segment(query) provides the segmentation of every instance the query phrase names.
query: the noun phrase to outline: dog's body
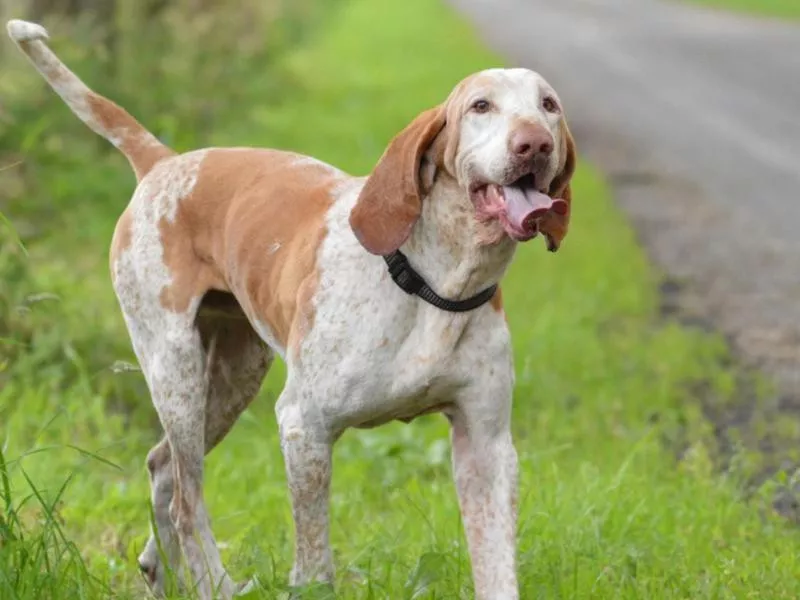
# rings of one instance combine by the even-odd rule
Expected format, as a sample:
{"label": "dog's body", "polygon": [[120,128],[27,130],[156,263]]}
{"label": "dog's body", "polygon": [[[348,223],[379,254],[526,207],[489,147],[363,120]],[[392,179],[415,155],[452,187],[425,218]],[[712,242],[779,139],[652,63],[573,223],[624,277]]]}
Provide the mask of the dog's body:
{"label": "dog's body", "polygon": [[[203,458],[225,435],[256,394],[276,352],[286,361],[289,375],[276,407],[296,530],[296,551],[292,584],[334,579],[327,518],[332,444],[347,427],[370,427],[435,411],[443,412],[452,424],[454,474],[471,557],[477,598],[517,598],[515,543],[517,462],[510,431],[513,366],[508,332],[498,291],[489,303],[467,312],[446,312],[402,291],[390,278],[382,256],[401,249],[438,295],[456,300],[471,297],[499,281],[512,259],[516,244],[542,231],[554,251],[567,231],[574,148],[554,93],[541,77],[527,70],[487,71],[462,81],[444,104],[422,114],[392,142],[370,177],[355,178],[312,158],[278,150],[207,149],[176,156],[118,106],[88,90],[45,46],[46,32],[36,25],[12,20],[8,32],[77,115],[122,150],[132,164],[140,184],[118,223],[111,248],[112,279],[130,336],[166,435],[148,456],[155,519],[168,562],[175,569],[183,553],[189,569],[187,580],[205,599],[215,592],[228,598],[237,590],[221,564],[202,498]],[[154,534],[138,560],[155,592],[162,591],[165,575]]]}

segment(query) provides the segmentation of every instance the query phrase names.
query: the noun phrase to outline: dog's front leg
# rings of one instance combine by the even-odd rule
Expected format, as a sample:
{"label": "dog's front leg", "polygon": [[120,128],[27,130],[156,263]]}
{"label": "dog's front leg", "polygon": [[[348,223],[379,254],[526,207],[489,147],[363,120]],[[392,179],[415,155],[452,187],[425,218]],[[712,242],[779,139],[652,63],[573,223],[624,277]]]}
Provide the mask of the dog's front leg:
{"label": "dog's front leg", "polygon": [[519,597],[515,559],[517,507],[517,457],[510,431],[510,389],[499,396],[489,393],[481,398],[472,398],[460,404],[450,416],[454,476],[471,559],[476,599],[481,600],[515,600]]}
{"label": "dog's front leg", "polygon": [[317,414],[310,417],[305,406],[297,400],[297,396],[285,389],[276,406],[276,411],[280,430],[281,444],[291,498],[293,519],[295,527],[295,558],[290,580],[291,586],[303,586],[315,582],[322,582],[333,584],[334,570],[329,541],[329,517],[328,512],[331,469],[332,438]]}

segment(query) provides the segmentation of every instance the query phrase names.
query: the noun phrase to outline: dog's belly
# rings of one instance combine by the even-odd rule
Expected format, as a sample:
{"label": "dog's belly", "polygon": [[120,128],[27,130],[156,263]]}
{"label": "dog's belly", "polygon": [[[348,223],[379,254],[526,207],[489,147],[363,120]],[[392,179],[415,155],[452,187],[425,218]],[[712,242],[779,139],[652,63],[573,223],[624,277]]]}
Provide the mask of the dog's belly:
{"label": "dog's belly", "polygon": [[[364,429],[376,427],[395,420],[409,423],[418,417],[437,412],[445,412],[453,406],[457,387],[445,378],[441,378],[421,385],[416,393],[408,396],[394,397],[387,395],[381,396],[379,391],[373,398],[371,402],[365,406],[365,410],[359,411],[349,416],[349,422],[347,426]],[[382,386],[385,391],[390,387],[387,382],[387,386]]]}
{"label": "dog's belly", "polygon": [[408,424],[417,418],[426,415],[441,412],[447,414],[447,410],[453,406],[451,402],[439,403],[420,410],[415,408],[406,413],[385,415],[369,420],[363,422],[353,426],[359,429],[367,429],[379,426],[395,420]]}

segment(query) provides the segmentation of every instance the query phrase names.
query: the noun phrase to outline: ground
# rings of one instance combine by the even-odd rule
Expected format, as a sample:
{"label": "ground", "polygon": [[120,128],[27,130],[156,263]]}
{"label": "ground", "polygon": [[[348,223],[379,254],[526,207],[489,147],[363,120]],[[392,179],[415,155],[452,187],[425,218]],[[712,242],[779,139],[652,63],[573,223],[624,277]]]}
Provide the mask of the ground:
{"label": "ground", "polygon": [[[602,175],[582,157],[574,189],[574,226],[560,253],[550,255],[538,240],[522,248],[503,287],[518,371],[513,424],[521,471],[519,551],[522,597],[615,598],[794,598],[800,594],[800,533],[772,509],[774,492],[788,485],[784,474],[752,482],[763,470],[763,456],[716,427],[709,414],[737,405],[742,377],[721,335],[683,325],[663,310],[661,276],[651,268],[631,226],[617,208]],[[135,369],[108,281],[106,251],[114,221],[133,182],[131,176],[113,178],[120,204],[87,205],[74,188],[63,228],[29,244],[30,291],[54,292],[61,301],[27,297],[21,317],[36,325],[8,367],[11,373],[0,390],[0,419],[4,424],[8,480],[0,477],[0,598],[74,598],[134,597],[142,589],[134,561],[147,536],[148,497],[144,455],[160,434],[140,375]],[[440,101],[462,75],[504,61],[477,43],[475,32],[446,7],[427,0],[383,4],[354,0],[344,3],[319,32],[281,60],[278,71],[295,84],[290,98],[242,106],[237,119],[214,135],[213,144],[259,144],[300,149],[354,172],[368,172],[390,137],[422,109]],[[433,415],[414,422],[346,434],[336,447],[332,501],[332,536],[341,598],[470,598],[469,565],[450,473],[446,422]],[[290,512],[272,406],[283,380],[282,368],[269,376],[259,400],[207,462],[206,493],[214,529],[235,578],[258,575],[262,588],[255,597],[273,598],[285,588],[292,552]],[[126,166],[116,155],[100,165],[111,174]],[[57,162],[47,167],[53,178],[66,177]]]}

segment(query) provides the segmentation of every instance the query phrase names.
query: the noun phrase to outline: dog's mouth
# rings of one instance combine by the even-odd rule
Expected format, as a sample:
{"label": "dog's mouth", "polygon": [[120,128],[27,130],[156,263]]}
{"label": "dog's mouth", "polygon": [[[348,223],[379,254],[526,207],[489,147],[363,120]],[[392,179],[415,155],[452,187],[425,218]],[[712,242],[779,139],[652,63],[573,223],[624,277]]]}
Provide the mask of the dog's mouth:
{"label": "dog's mouth", "polygon": [[539,232],[539,225],[542,218],[550,212],[563,216],[568,212],[568,205],[564,199],[553,199],[537,187],[535,174],[528,174],[507,185],[487,184],[475,184],[470,189],[472,199],[475,205],[477,218],[481,221],[498,220],[508,235],[516,241],[526,241],[535,237]]}

